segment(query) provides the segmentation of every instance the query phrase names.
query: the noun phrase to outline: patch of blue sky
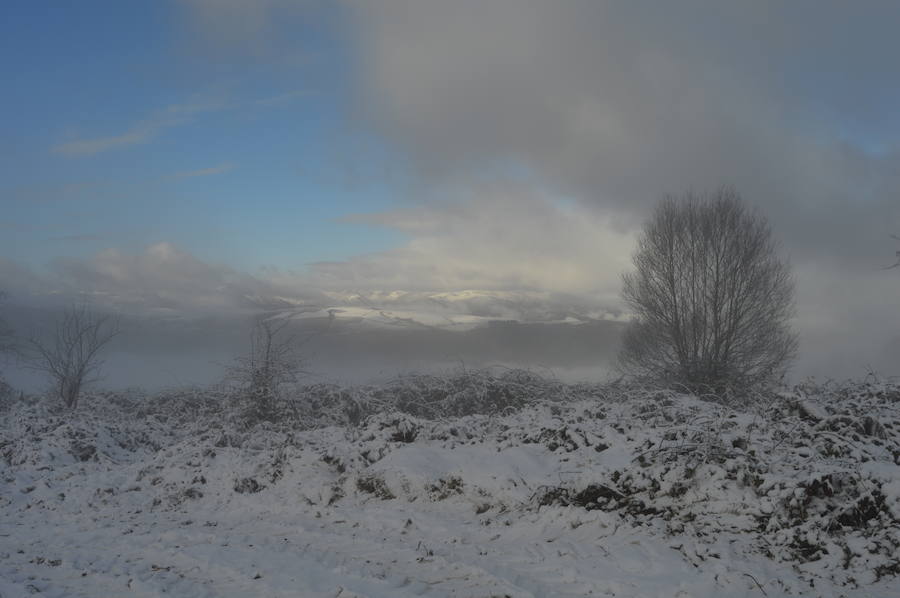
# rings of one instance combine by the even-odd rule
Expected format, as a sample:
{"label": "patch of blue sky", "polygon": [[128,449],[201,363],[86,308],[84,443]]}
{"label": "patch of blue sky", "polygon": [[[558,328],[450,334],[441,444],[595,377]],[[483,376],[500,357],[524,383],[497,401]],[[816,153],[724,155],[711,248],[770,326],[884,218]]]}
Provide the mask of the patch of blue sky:
{"label": "patch of blue sky", "polygon": [[387,210],[395,204],[397,188],[379,167],[384,150],[370,140],[359,144],[349,125],[344,51],[323,17],[315,27],[299,21],[293,37],[279,40],[279,54],[298,57],[294,62],[272,63],[184,49],[194,42],[174,16],[175,4],[159,2],[122,2],[58,3],[6,2],[0,32],[0,67],[8,75],[6,91],[0,100],[1,172],[0,256],[38,266],[59,255],[88,256],[108,246],[136,252],[155,242],[170,242],[208,260],[250,269],[264,265],[296,270],[309,262],[344,259],[359,254],[385,250],[403,242],[398,232],[340,221],[347,214]]}

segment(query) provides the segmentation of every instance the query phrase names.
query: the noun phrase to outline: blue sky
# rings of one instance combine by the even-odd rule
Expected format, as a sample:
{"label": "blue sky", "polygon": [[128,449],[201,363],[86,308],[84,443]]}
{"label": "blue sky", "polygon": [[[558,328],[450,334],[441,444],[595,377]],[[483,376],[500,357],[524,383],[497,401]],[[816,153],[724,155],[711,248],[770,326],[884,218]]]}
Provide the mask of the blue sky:
{"label": "blue sky", "polygon": [[0,106],[2,229],[0,255],[39,268],[56,256],[88,256],[109,246],[133,252],[157,242],[170,242],[202,258],[251,271],[262,265],[301,270],[307,262],[343,259],[397,245],[400,235],[387,229],[340,222],[346,214],[384,210],[395,204],[396,193],[385,183],[383,172],[366,172],[367,153],[378,154],[376,145],[349,123],[345,47],[335,36],[326,7],[278,43],[276,61],[270,48],[261,56],[246,56],[205,39],[184,14],[189,8],[175,2],[4,2],[4,17],[0,23],[0,64],[6,80]]}

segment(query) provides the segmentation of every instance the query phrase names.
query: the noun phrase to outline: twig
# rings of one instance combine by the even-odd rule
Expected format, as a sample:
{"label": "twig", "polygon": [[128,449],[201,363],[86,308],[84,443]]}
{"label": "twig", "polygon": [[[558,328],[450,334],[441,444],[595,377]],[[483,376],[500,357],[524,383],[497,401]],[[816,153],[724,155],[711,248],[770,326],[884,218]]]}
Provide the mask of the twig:
{"label": "twig", "polygon": [[756,585],[760,590],[763,593],[764,597],[768,595],[760,584],[754,576],[748,573],[744,573],[742,574],[752,579]]}

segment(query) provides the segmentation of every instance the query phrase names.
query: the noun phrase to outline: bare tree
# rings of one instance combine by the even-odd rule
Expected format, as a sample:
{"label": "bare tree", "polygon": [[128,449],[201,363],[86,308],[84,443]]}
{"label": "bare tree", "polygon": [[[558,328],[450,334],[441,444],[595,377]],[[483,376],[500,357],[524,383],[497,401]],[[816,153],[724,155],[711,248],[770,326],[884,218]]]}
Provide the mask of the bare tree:
{"label": "bare tree", "polygon": [[704,387],[718,390],[772,381],[783,375],[796,352],[797,340],[788,323],[794,312],[794,287],[788,264],[780,259],[766,219],[755,211],[748,210],[735,190],[726,186],[710,194],[665,197],[643,229],[633,261],[637,271],[623,275],[623,297],[635,315],[624,336],[619,362],[627,371],[685,385],[694,389]]}
{"label": "bare tree", "polygon": [[101,350],[120,332],[118,319],[90,311],[85,305],[69,307],[56,321],[52,338],[45,340],[34,336],[29,343],[33,352],[32,367],[47,374],[53,382],[54,391],[68,408],[76,407],[82,391],[85,387],[98,379],[102,362],[99,357]]}
{"label": "bare tree", "polygon": [[297,343],[295,337],[289,333],[290,321],[286,319],[276,320],[262,316],[255,321],[251,334],[248,354],[237,359],[228,371],[229,377],[237,384],[242,397],[248,401],[248,412],[254,418],[272,421],[278,416],[279,406],[283,401],[285,388],[297,382],[304,373],[302,369],[302,360],[297,356],[296,349]]}

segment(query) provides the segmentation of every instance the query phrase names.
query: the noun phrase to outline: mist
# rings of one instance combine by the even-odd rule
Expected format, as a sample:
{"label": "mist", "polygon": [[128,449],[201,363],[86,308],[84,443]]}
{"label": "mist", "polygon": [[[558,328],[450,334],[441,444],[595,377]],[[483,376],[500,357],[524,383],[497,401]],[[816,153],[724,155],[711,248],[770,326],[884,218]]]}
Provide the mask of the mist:
{"label": "mist", "polygon": [[[583,324],[525,323],[498,320],[466,331],[444,330],[414,323],[371,329],[357,321],[337,321],[327,318],[300,318],[289,329],[304,371],[304,383],[375,384],[410,373],[443,373],[456,370],[491,367],[524,368],[569,382],[603,380],[614,374],[614,362],[622,326],[618,321],[600,321]],[[250,351],[251,330],[260,315],[232,315],[226,316],[167,319],[157,318],[119,317],[120,334],[107,347],[100,387],[119,389],[139,388],[151,391],[226,383],[228,368]],[[45,342],[53,341],[53,329],[43,325],[60,317],[59,309],[7,308],[21,328]],[[46,378],[29,368],[26,360],[9,360],[3,374],[12,386],[32,393],[46,390]],[[285,311],[268,317],[294,315]]]}

